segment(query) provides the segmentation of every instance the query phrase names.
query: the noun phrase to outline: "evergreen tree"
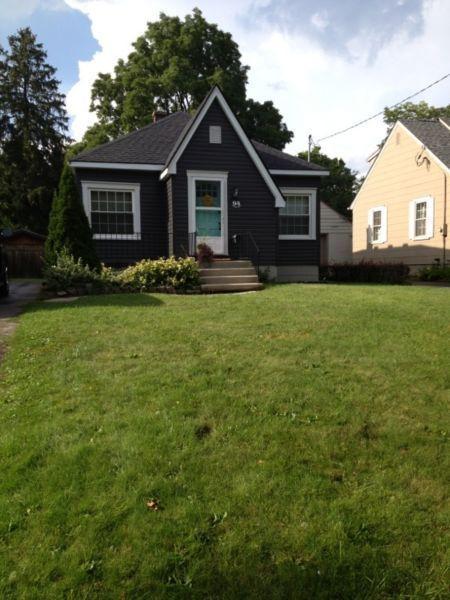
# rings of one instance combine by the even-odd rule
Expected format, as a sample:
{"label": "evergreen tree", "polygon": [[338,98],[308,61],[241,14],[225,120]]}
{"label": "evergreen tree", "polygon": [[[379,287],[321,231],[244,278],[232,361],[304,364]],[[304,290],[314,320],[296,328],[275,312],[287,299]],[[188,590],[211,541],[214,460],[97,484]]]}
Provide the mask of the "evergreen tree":
{"label": "evergreen tree", "polygon": [[58,190],[53,201],[45,249],[45,260],[48,265],[55,265],[57,255],[65,249],[77,260],[81,258],[83,264],[95,269],[100,269],[100,262],[97,256],[92,237],[92,233],[79,194],[73,170],[69,165],[65,164],[62,172]]}
{"label": "evergreen tree", "polygon": [[63,162],[67,128],[67,118],[64,103],[65,98],[58,90],[59,83],[55,78],[55,69],[46,62],[46,53],[29,27],[8,38],[9,49],[0,48],[0,225],[5,224],[26,228],[46,234],[53,194],[56,189]]}
{"label": "evergreen tree", "polygon": [[199,9],[195,9],[184,20],[161,13],[158,21],[148,23],[145,33],[136,40],[133,51],[126,60],[119,60],[114,69],[114,74],[100,72],[92,87],[90,110],[96,113],[98,121],[84,136],[82,148],[91,148],[97,139],[113,139],[122,134],[131,132],[151,122],[152,114],[156,108],[168,112],[195,110],[214,84],[219,85],[250,137],[280,149],[292,140],[293,134],[282,121],[282,117],[271,101],[260,103],[246,98],[247,74],[249,67],[242,64],[239,48],[230,34],[219,29],[217,25],[206,21]]}

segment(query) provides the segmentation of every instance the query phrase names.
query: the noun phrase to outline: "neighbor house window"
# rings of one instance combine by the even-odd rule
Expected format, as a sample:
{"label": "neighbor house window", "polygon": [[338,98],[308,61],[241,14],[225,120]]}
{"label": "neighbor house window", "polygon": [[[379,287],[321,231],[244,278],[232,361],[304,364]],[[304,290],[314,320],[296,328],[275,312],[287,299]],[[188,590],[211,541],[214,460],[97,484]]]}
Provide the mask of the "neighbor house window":
{"label": "neighbor house window", "polygon": [[282,190],[285,201],[285,207],[279,209],[279,239],[316,239],[316,190],[289,189]]}
{"label": "neighbor house window", "polygon": [[82,182],[83,202],[93,234],[94,239],[140,239],[140,184]]}
{"label": "neighbor house window", "polygon": [[409,229],[409,237],[413,240],[422,240],[432,238],[434,234],[434,200],[430,197],[425,197],[423,198],[415,199],[410,204]]}
{"label": "neighbor house window", "polygon": [[387,240],[387,210],[385,206],[381,206],[370,209],[369,214],[369,221],[368,226],[369,236],[369,240],[372,244],[376,244],[385,243]]}

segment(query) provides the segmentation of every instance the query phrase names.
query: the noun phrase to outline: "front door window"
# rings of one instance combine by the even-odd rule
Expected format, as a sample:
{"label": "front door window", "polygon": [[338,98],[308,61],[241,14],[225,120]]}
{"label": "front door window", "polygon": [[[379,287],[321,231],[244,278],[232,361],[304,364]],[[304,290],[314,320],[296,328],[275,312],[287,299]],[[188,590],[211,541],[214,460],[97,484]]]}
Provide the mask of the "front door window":
{"label": "front door window", "polygon": [[195,181],[195,210],[197,241],[206,243],[212,247],[215,252],[222,253],[222,211],[221,182],[213,180],[203,180],[199,179]]}

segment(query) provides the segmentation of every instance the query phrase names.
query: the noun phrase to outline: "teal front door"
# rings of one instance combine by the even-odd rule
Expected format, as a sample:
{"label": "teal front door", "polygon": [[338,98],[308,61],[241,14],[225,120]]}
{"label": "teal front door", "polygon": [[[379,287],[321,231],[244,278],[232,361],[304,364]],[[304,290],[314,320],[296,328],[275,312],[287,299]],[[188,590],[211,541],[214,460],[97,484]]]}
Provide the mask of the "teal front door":
{"label": "teal front door", "polygon": [[199,179],[195,179],[195,225],[197,237],[197,243],[206,243],[211,247],[215,254],[225,254],[224,219],[224,198],[222,181],[210,179]]}

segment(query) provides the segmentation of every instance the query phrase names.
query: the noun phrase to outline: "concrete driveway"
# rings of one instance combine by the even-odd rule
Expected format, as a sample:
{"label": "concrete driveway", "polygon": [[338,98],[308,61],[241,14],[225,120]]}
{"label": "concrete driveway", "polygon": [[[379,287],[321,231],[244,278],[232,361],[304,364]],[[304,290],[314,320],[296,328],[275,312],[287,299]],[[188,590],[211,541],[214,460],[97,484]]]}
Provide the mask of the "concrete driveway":
{"label": "concrete driveway", "polygon": [[17,321],[14,318],[18,316],[22,311],[24,306],[38,298],[41,288],[41,283],[38,281],[19,280],[10,282],[10,295],[6,298],[0,298],[0,361],[5,350],[5,342],[7,337],[13,333],[17,325]]}

